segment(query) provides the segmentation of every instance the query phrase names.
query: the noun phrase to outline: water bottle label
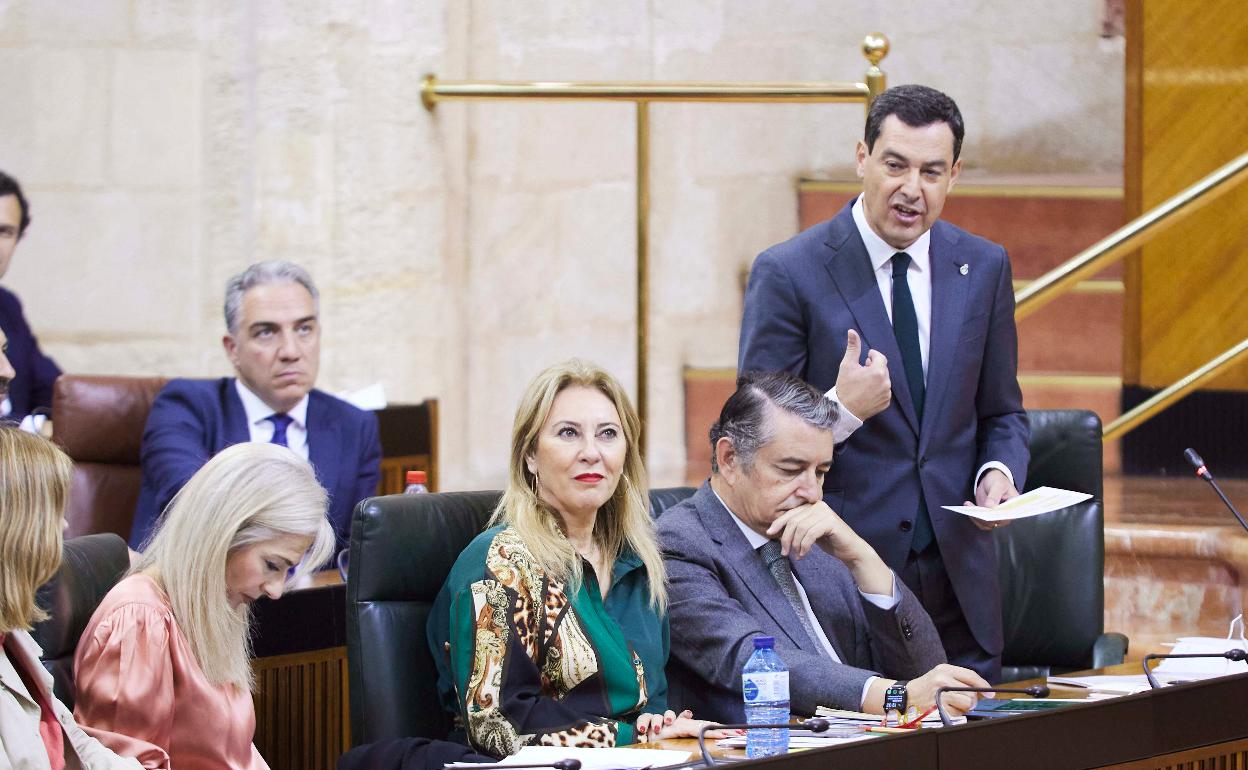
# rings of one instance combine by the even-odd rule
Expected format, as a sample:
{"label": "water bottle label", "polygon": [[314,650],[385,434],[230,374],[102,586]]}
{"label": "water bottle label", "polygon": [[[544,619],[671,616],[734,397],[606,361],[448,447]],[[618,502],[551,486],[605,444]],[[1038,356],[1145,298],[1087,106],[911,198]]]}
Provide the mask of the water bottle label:
{"label": "water bottle label", "polygon": [[789,702],[789,678],[787,672],[758,672],[743,674],[743,694],[745,703]]}

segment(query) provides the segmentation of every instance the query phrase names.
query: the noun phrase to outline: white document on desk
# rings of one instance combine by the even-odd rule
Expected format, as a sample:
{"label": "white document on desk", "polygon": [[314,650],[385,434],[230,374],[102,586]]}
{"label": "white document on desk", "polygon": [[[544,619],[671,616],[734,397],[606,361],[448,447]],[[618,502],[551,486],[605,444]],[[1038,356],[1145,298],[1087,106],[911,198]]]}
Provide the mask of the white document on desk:
{"label": "white document on desk", "polygon": [[1049,676],[1047,680],[1050,685],[1055,685],[1088,690],[1092,692],[1116,695],[1126,695],[1149,690],[1150,686],[1144,674],[1135,675],[1099,675],[1077,676]]}
{"label": "white document on desk", "polygon": [[[791,731],[788,749],[819,748],[879,737],[878,734],[863,732],[847,737],[833,737],[822,734],[817,734],[806,731]],[[716,747],[724,749],[746,749],[747,737],[743,735],[716,740]],[[793,732],[803,733],[795,736]]]}
{"label": "white document on desk", "polygon": [[[499,765],[544,765],[566,759],[578,759],[583,770],[606,770],[610,768],[630,770],[651,766],[656,768],[683,763],[690,759],[691,752],[660,749],[588,748],[543,746],[524,746],[517,753],[498,761]],[[477,767],[474,763],[456,762],[446,766],[469,768]]]}
{"label": "white document on desk", "polygon": [[[1194,679],[1204,679],[1248,672],[1248,661],[1233,661],[1223,658],[1211,658],[1162,659],[1153,670],[1154,675],[1164,675],[1169,678]],[[1174,644],[1171,654],[1206,654],[1219,655],[1231,649],[1247,649],[1242,640],[1213,637],[1182,637]]]}
{"label": "white document on desk", "polygon": [[994,522],[1025,518],[1043,514],[1062,509],[1085,501],[1091,498],[1090,494],[1049,487],[1041,487],[1005,501],[995,508],[989,508],[977,506],[941,506],[945,509],[985,521]]}

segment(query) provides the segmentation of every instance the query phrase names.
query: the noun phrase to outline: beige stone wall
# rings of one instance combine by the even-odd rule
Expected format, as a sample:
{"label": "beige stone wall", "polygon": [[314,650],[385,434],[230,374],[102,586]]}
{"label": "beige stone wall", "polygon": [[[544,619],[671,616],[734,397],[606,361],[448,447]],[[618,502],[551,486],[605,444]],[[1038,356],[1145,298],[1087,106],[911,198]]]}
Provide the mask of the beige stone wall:
{"label": "beige stone wall", "polygon": [[[1048,4],[883,2],[868,4],[726,0],[516,2],[512,0],[410,1],[0,0],[0,166],[21,178],[31,195],[35,222],[4,282],[20,293],[45,346],[68,371],[207,376],[228,373],[221,347],[220,288],[227,276],[254,259],[283,256],[306,264],[322,286],[325,345],[321,384],[330,391],[382,380],[392,401],[441,398],[443,488],[494,488],[503,478],[511,414],[523,385],[540,367],[575,354],[599,361],[634,389],[633,112],[629,105],[545,103],[446,104],[430,115],[419,104],[419,81],[426,71],[451,79],[847,80],[861,77],[860,39],[877,28],[893,39],[885,68],[893,82],[926,82],[957,97],[968,121],[967,162],[972,170],[1001,173],[1112,172],[1122,169],[1122,46],[1100,40],[1100,0],[1063,0]],[[847,173],[863,115],[857,106],[656,105],[652,109],[654,150],[650,462],[657,484],[684,478],[682,366],[733,366],[741,302],[739,276],[759,250],[794,233],[798,176]]]}

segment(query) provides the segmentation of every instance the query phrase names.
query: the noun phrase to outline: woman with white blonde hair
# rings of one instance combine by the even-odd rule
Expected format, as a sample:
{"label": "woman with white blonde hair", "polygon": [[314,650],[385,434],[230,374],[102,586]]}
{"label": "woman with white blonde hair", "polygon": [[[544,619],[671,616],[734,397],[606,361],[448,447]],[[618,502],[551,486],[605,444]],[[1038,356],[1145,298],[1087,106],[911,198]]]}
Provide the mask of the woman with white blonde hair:
{"label": "woman with white blonde hair", "polygon": [[262,596],[278,599],[291,579],[320,567],[332,554],[335,536],[326,517],[327,497],[308,462],[286,448],[272,444],[244,443],[227,448],[208,461],[175,496],[156,531],[128,575],[105,597],[84,632],[76,653],[77,717],[87,730],[115,751],[153,767],[166,757],[179,770],[218,768],[257,770],[268,767],[252,743],[255,726],[249,628],[251,604]]}
{"label": "woman with white blonde hair", "polygon": [[695,734],[702,723],[666,710],[665,667],[669,649],[664,568],[648,509],[648,489],[640,449],[640,422],[619,381],[596,365],[574,360],[548,368],[529,385],[517,410],[512,433],[509,482],[488,529],[469,544],[457,560],[432,609],[427,634],[439,668],[439,687],[444,703],[455,705],[462,726],[475,749],[498,757],[513,754],[526,744],[608,746]]}
{"label": "woman with white blonde hair", "polygon": [[[50,441],[10,426],[0,424],[0,768],[99,768],[135,770],[139,767],[132,759],[122,759],[90,737],[77,725],[67,708],[53,694],[51,677],[40,662],[41,651],[29,634],[32,624],[48,617],[36,604],[36,590],[56,573],[61,561],[63,518],[72,472],[70,459]],[[0,367],[6,363],[0,352]]]}

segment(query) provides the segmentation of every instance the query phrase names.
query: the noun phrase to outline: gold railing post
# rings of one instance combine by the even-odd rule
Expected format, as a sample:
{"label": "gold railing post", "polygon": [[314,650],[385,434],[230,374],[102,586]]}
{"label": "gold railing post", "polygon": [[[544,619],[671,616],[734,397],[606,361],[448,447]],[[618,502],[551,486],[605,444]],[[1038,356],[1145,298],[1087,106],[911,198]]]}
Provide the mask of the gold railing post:
{"label": "gold railing post", "polygon": [[[637,408],[642,430],[645,437],[648,415],[648,362],[649,306],[648,232],[650,173],[650,145],[648,111],[649,103],[643,99],[636,102],[636,298],[637,330],[636,372],[637,380]],[[646,448],[644,439],[640,445],[643,456]]]}
{"label": "gold railing post", "polygon": [[1115,440],[1136,427],[1218,374],[1225,367],[1231,364],[1248,350],[1248,337],[1239,343],[1208,362],[1181,379],[1120,416],[1107,426],[1103,434],[1103,441]]}
{"label": "gold railing post", "polygon": [[887,88],[887,79],[885,74],[879,67],[879,62],[889,53],[889,41],[883,33],[869,33],[864,39],[862,49],[864,55],[870,64],[865,76],[865,81],[868,89],[869,95],[866,101],[866,108],[869,112],[871,104],[877,96]]}

